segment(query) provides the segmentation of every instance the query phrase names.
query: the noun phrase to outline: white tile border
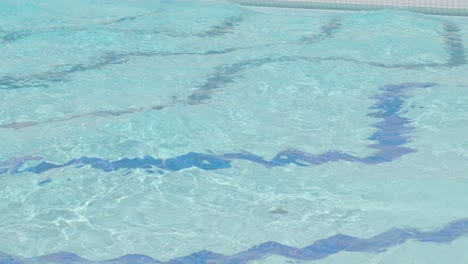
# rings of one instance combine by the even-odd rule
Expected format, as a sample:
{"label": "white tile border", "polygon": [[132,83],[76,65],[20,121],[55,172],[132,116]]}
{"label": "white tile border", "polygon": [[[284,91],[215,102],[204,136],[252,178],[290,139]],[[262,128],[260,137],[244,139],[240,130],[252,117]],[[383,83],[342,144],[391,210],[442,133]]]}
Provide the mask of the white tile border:
{"label": "white tile border", "polygon": [[229,0],[244,5],[270,7],[299,8],[319,9],[338,10],[351,10],[355,11],[362,10],[375,10],[391,8],[396,8],[428,14],[441,15],[468,16],[468,0]]}

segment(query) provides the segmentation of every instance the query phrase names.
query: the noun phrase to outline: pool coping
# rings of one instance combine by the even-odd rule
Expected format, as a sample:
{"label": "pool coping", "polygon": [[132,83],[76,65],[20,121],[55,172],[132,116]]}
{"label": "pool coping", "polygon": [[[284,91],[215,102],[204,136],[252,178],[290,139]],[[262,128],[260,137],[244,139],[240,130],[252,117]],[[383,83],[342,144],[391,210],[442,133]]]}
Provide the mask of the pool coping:
{"label": "pool coping", "polygon": [[372,0],[291,0],[231,0],[229,1],[248,6],[271,7],[307,9],[335,10],[348,11],[372,11],[386,9],[398,9],[421,13],[433,15],[456,16],[468,16],[468,1],[455,3],[454,0]]}

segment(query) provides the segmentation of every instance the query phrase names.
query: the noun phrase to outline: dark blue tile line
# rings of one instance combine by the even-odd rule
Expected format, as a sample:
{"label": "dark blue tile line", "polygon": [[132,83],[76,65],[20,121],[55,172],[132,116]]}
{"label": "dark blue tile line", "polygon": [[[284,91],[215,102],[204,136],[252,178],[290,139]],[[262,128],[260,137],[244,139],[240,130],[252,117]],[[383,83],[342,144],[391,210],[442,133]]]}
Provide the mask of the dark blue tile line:
{"label": "dark blue tile line", "polygon": [[401,69],[416,70],[430,68],[443,68],[452,67],[453,65],[446,63],[430,63],[408,64],[399,63],[395,64],[388,64],[376,62],[369,61],[369,62],[364,61],[360,61],[355,59],[343,57],[310,57],[302,56],[301,59],[310,61],[314,62],[327,61],[337,61],[348,62],[357,64],[366,65],[387,69]]}
{"label": "dark blue tile line", "polygon": [[146,17],[150,16],[163,12],[163,10],[156,10],[154,11],[142,14],[131,16],[127,16],[116,19],[110,21],[102,22],[99,24],[106,25],[116,24],[123,23],[133,21],[137,20],[137,19]]}
{"label": "dark blue tile line", "polygon": [[99,57],[95,62],[88,64],[69,64],[53,70],[39,74],[22,77],[17,77],[5,76],[0,78],[0,89],[9,90],[24,88],[39,87],[49,87],[53,83],[58,83],[67,81],[67,76],[73,73],[99,69],[109,65],[117,64],[121,64],[127,61],[128,57],[123,54],[109,52]]}
{"label": "dark blue tile line", "polygon": [[[115,117],[129,114],[138,112],[142,112],[149,109],[142,107],[139,108],[131,108],[120,110],[113,111],[107,110],[97,111],[79,114],[68,116],[56,118],[52,118],[41,121],[26,121],[9,123],[1,125],[0,124],[0,128],[20,129],[24,128],[31,127],[43,124],[47,124],[66,121],[77,119],[79,118],[92,116],[95,117]],[[150,108],[152,111],[161,110],[173,106],[173,103],[165,105],[157,105]]]}
{"label": "dark blue tile line", "polygon": [[34,161],[38,161],[43,159],[42,157],[36,156],[24,156],[26,157],[12,158],[2,162],[0,162],[0,172],[6,169],[8,170],[15,171],[17,170],[27,162]]}
{"label": "dark blue tile line", "polygon": [[340,252],[359,252],[376,254],[384,252],[394,247],[402,244],[410,240],[422,243],[432,243],[443,244],[451,242],[468,235],[468,217],[460,220],[452,222],[439,229],[431,231],[424,231],[414,228],[394,228],[370,238],[361,238],[342,234],[338,234],[324,239],[318,240],[307,246],[302,248],[298,248],[271,241],[260,244],[242,252],[232,255],[225,255],[212,252],[205,250],[197,252],[185,257],[176,258],[166,261],[159,261],[148,256],[135,254],[127,255],[115,259],[100,261],[93,261],[82,258],[75,254],[63,252],[30,258],[20,258],[0,253],[0,264],[50,264],[54,263],[69,264],[177,264],[240,264],[263,259],[271,255],[281,256],[293,260],[308,261],[322,259]]}
{"label": "dark blue tile line", "polygon": [[24,88],[42,87],[46,88],[55,83],[66,82],[70,74],[100,69],[110,65],[122,64],[128,61],[132,57],[170,56],[193,55],[217,55],[232,52],[239,50],[253,48],[251,47],[240,47],[238,48],[230,48],[222,50],[210,50],[202,52],[161,52],[157,51],[137,52],[124,52],[120,53],[114,52],[108,52],[98,57],[94,62],[87,64],[72,64],[64,65],[53,70],[34,75],[19,77],[6,76],[0,77],[0,89],[7,90],[12,90]]}
{"label": "dark blue tile line", "polygon": [[[21,30],[10,32],[8,32],[0,38],[0,44],[11,43],[23,39],[34,35],[53,32],[60,31],[71,31],[86,30],[86,28],[82,26],[70,26],[66,27],[50,27],[45,29],[33,30]],[[109,21],[102,22],[98,22],[97,24],[104,25],[110,25],[115,24],[132,21],[136,20],[140,18],[149,16],[163,12],[160,10],[138,15],[132,16],[127,16],[113,20]],[[152,32],[160,34],[161,32],[154,31]]]}
{"label": "dark blue tile line", "polygon": [[300,60],[317,63],[341,61],[363,65],[368,65],[373,67],[377,67],[389,69],[399,68],[417,70],[432,67],[448,67],[450,64],[439,64],[435,63],[427,64],[411,64],[407,65],[403,64],[386,64],[374,62],[364,62],[352,59],[340,57],[322,57],[300,56],[280,56],[276,57],[267,57],[241,61],[237,63],[229,65],[217,67],[216,72],[203,83],[196,88],[187,98],[188,104],[200,104],[207,100],[211,99],[212,95],[229,83],[233,83],[241,71],[271,63],[278,63],[290,61],[296,61]]}
{"label": "dark blue tile line", "polygon": [[[73,27],[53,27],[44,29],[32,30],[21,30],[10,32],[6,32],[0,39],[0,44],[10,44],[25,38],[42,34],[53,33],[59,33],[62,35],[73,32],[73,33],[90,31],[88,30],[90,29],[84,26],[80,27],[80,26]],[[114,28],[106,28],[105,30],[106,32],[125,33],[133,33],[143,35],[163,35],[178,38],[192,36],[189,34],[182,33],[163,31],[155,29],[136,29]],[[113,22],[108,22],[108,24],[116,24]],[[102,23],[98,24],[107,25]],[[101,30],[99,29],[93,29],[96,30]]]}
{"label": "dark blue tile line", "polygon": [[[98,69],[113,64],[121,64],[127,62],[130,57],[147,56],[166,56],[189,55],[208,55],[225,54],[230,52],[239,50],[244,48],[231,48],[218,51],[192,52],[176,52],[172,53],[155,51],[141,52],[127,52],[123,53],[111,52],[101,55],[95,62],[87,64],[71,64],[48,71],[41,74],[19,77],[7,76],[0,77],[0,89],[8,90],[35,87],[48,87],[54,83],[67,81],[67,75],[76,72],[80,72]],[[340,57],[309,57],[308,60],[321,61],[331,60],[340,61],[345,61],[360,64],[365,64],[377,67],[390,68],[415,69],[434,67],[452,67],[461,65],[466,63],[464,48],[458,25],[453,23],[446,23],[444,27],[445,31],[444,38],[450,53],[450,57],[448,63],[397,64],[387,64],[372,62],[362,62],[357,60]],[[203,37],[217,36],[226,34],[232,31],[243,19],[241,16],[232,16],[225,19],[223,23],[215,26],[203,33],[197,35]],[[341,24],[338,20],[334,19],[322,26],[320,35],[310,38],[304,38],[303,41],[308,42],[320,41],[327,38],[331,38],[341,28]],[[3,37],[2,42],[12,42],[28,36],[35,33],[28,31],[10,32]],[[107,22],[100,24],[111,24],[134,20],[137,18],[146,16],[161,12],[161,10],[149,13],[135,16],[130,16]],[[197,96],[206,97],[202,91],[200,95],[192,95]],[[150,31],[156,34],[160,34],[162,32]],[[196,99],[193,103],[197,103]]]}
{"label": "dark blue tile line", "polygon": [[[203,52],[161,52],[157,51],[139,52],[122,52],[124,53],[110,52],[106,53],[98,57],[96,61],[88,64],[68,64],[40,74],[20,77],[6,76],[0,77],[0,89],[7,90],[11,90],[24,88],[41,87],[47,88],[54,83],[58,83],[68,81],[67,76],[73,73],[100,69],[107,66],[115,64],[123,64],[131,57],[171,56],[190,55],[215,55],[224,54],[244,49],[249,49],[253,47],[240,47],[238,48],[229,48],[221,50],[210,50]],[[221,25],[213,26],[207,31],[197,35],[202,37],[222,35],[229,32],[242,21],[242,18],[234,16],[226,19]],[[32,31],[20,31],[8,33],[2,38],[0,43],[12,42],[37,33]],[[160,11],[139,15],[126,17],[103,23],[105,25],[119,23],[134,20],[138,18],[148,16],[160,12]],[[52,28],[45,31],[64,30],[64,28]],[[159,34],[162,32],[152,31],[150,32]]]}
{"label": "dark blue tile line", "polygon": [[460,34],[460,29],[457,24],[453,23],[447,23],[443,26],[445,31],[444,38],[445,42],[448,48],[449,54],[450,56],[448,61],[450,65],[455,66],[466,64],[465,49],[462,38]]}
{"label": "dark blue tile line", "polygon": [[[129,57],[148,56],[167,56],[190,55],[211,55],[224,54],[246,48],[231,48],[223,50],[199,52],[176,52],[172,53],[155,51],[139,52],[126,52],[122,53],[110,52],[98,57],[96,61],[88,64],[69,64],[40,74],[20,77],[4,76],[0,78],[0,89],[10,90],[23,88],[38,87],[48,87],[54,83],[67,81],[67,76],[72,73],[100,69],[106,66],[116,64],[122,64],[128,61]],[[450,56],[448,63],[397,64],[386,64],[374,62],[364,62],[352,59],[340,57],[302,57],[303,59],[317,61],[345,61],[360,64],[366,64],[372,66],[386,68],[418,69],[431,67],[435,68],[440,67],[452,67],[461,65],[466,63],[463,42],[459,33],[460,30],[456,24],[448,23],[444,25],[446,33],[444,37],[449,50]],[[197,35],[201,37],[218,36],[228,33],[243,20],[241,16],[233,16],[228,18],[220,25],[214,26],[209,30],[203,33]],[[321,40],[332,37],[341,27],[341,23],[335,19],[322,26],[321,33],[317,36],[311,39],[304,38],[304,41],[308,42]],[[15,32],[5,35],[3,41],[14,41],[33,34],[25,30],[20,32]],[[207,97],[203,87],[199,87],[201,88],[200,94],[193,94],[195,104],[199,101],[195,97]],[[132,17],[125,17],[115,21],[124,21],[133,20],[138,17],[145,16],[156,12]],[[239,67],[250,63],[255,64],[255,60],[233,64],[231,68]],[[279,58],[280,61],[285,58]],[[230,70],[226,68],[223,70]]]}
{"label": "dark blue tile line", "polygon": [[[7,123],[0,125],[0,128],[19,129],[50,123],[66,121],[89,116],[98,117],[120,116],[126,114],[150,110],[161,110],[175,105],[175,103],[187,103],[193,105],[202,103],[211,98],[214,93],[228,84],[234,82],[240,72],[250,68],[259,66],[270,63],[278,63],[289,61],[302,60],[317,63],[340,61],[344,61],[352,63],[363,64],[375,67],[390,68],[417,69],[432,67],[450,66],[447,64],[423,64],[409,65],[399,64],[389,65],[373,62],[361,62],[356,60],[339,57],[317,57],[295,56],[282,56],[280,57],[269,57],[247,60],[230,65],[217,67],[216,72],[209,77],[205,82],[198,86],[186,100],[178,100],[166,105],[156,105],[146,109],[145,107],[124,109],[115,111],[98,111],[73,115],[59,118],[52,118],[40,121],[27,121]],[[67,80],[67,76],[75,72],[96,69],[124,61],[132,56],[157,56],[198,55],[214,55],[225,54],[239,50],[250,49],[260,47],[238,47],[221,50],[210,50],[200,53],[178,53],[144,52],[110,53],[102,56],[96,63],[87,65],[83,64],[67,65],[55,70],[36,75],[16,78],[7,76],[0,79],[0,89],[15,89],[31,87],[47,87],[54,82],[63,82]],[[262,47],[267,47],[275,44],[267,44]]]}
{"label": "dark blue tile line", "polygon": [[30,36],[34,34],[33,32],[29,31],[16,31],[14,32],[10,32],[4,35],[1,39],[0,44],[9,43],[25,38]]}
{"label": "dark blue tile line", "polygon": [[[116,110],[104,110],[78,114],[56,118],[52,118],[40,121],[27,121],[7,123],[0,125],[0,128],[20,129],[39,125],[43,124],[67,121],[79,118],[92,116],[95,117],[113,117],[120,116],[132,113],[150,110],[156,111],[166,109],[175,105],[178,103],[183,103],[194,104],[193,100],[184,101],[186,100],[178,100],[174,97],[172,102],[162,105],[154,105],[148,108],[149,107],[132,108]],[[231,48],[223,50],[209,50],[203,53],[195,54],[198,55],[213,55],[224,54],[243,49],[250,49],[255,47],[241,47],[237,48]],[[61,79],[60,78],[64,77],[64,73],[56,71],[47,73],[47,75],[54,76],[54,81],[60,82],[66,80],[65,78]],[[118,58],[119,56],[124,57],[129,55],[136,56],[153,56],[155,53],[147,53],[140,52],[136,53],[128,53],[125,55],[114,55]],[[213,82],[217,82],[216,78],[210,78],[206,82],[206,87],[215,86]],[[182,55],[180,53],[157,53],[161,56]],[[71,67],[79,70],[88,68],[84,66],[79,67]],[[264,47],[270,46],[268,43]],[[1,88],[1,79],[0,81],[0,90]],[[39,79],[43,79],[40,76]],[[219,85],[223,85],[220,82]],[[94,67],[99,67],[95,65]]]}
{"label": "dark blue tile line", "polygon": [[202,37],[210,37],[221,36],[226,34],[233,33],[234,28],[238,26],[243,20],[243,18],[239,16],[232,16],[227,18],[219,25],[212,26],[210,29],[204,32],[197,35],[197,36]]}
{"label": "dark blue tile line", "polygon": [[[86,64],[68,64],[43,73],[21,77],[5,76],[0,77],[0,89],[7,90],[12,90],[26,88],[41,87],[46,88],[53,84],[68,81],[68,76],[74,73],[101,69],[107,66],[126,63],[132,57],[172,56],[187,56],[198,55],[196,56],[225,54],[241,50],[257,48],[264,48],[275,44],[267,44],[259,46],[229,48],[221,50],[210,50],[202,52],[168,52],[154,51],[116,52],[109,52],[97,57],[96,61]],[[218,72],[206,81],[208,84],[201,85],[190,100],[194,103],[198,102],[197,96],[206,97],[206,91],[211,90],[214,84],[218,85],[230,82],[234,74],[244,69],[249,66],[259,66],[268,63],[298,60],[305,60],[314,62],[335,61],[341,61],[390,69],[400,68],[403,69],[417,69],[445,67],[451,67],[455,65],[448,63],[433,63],[411,64],[388,64],[373,62],[365,62],[342,57],[318,57],[296,56],[282,56],[278,57],[268,57],[243,61],[229,66],[218,67]]]}
{"label": "dark blue tile line", "polygon": [[[191,33],[183,34],[185,33],[166,32],[154,29],[152,30],[130,29],[108,28],[106,27],[106,31],[115,32],[137,33],[140,34],[165,35],[173,37],[186,37],[190,36],[205,37],[221,36],[229,33],[233,33],[234,28],[244,19],[239,16],[232,16],[227,18],[219,25],[212,26],[207,30],[201,33]],[[89,31],[89,26],[65,26],[61,27],[51,27],[43,29],[31,30],[3,31],[3,35],[0,39],[0,44],[9,44],[28,37],[46,33],[57,32],[70,32]],[[134,21],[140,18],[151,16],[163,12],[160,10],[133,16],[127,16],[109,21],[99,22],[96,24],[105,26]]]}
{"label": "dark blue tile line", "polygon": [[413,121],[409,119],[401,116],[400,113],[405,100],[409,96],[405,93],[408,88],[419,87],[430,87],[435,84],[402,84],[398,85],[388,85],[380,88],[383,92],[380,94],[372,96],[377,102],[371,107],[374,111],[366,115],[382,120],[372,125],[378,130],[368,138],[377,142],[368,146],[377,150],[377,153],[363,160],[366,163],[379,163],[382,159],[389,161],[414,151],[413,149],[402,146],[407,143],[409,138],[408,134],[414,129],[408,125]]}
{"label": "dark blue tile line", "polygon": [[221,88],[230,83],[233,83],[237,74],[242,71],[246,70],[247,68],[251,68],[256,67],[270,63],[278,63],[288,61],[294,61],[299,59],[297,57],[287,56],[280,57],[267,57],[248,60],[241,61],[237,63],[225,66],[221,66],[216,68],[216,72],[209,77],[206,81],[197,87],[192,94],[187,97],[188,104],[197,104],[201,103],[206,100],[210,99],[213,93],[217,90]]}
{"label": "dark blue tile line", "polygon": [[334,35],[338,32],[342,25],[340,21],[336,19],[332,19],[327,23],[320,28],[320,32],[318,35],[307,37],[303,37],[300,41],[307,43],[314,43],[328,39],[333,38]]}
{"label": "dark blue tile line", "polygon": [[122,169],[148,169],[157,168],[168,171],[177,171],[194,167],[205,170],[214,170],[230,168],[232,160],[247,160],[268,167],[277,167],[292,164],[299,166],[309,166],[341,161],[358,162],[366,164],[375,164],[392,161],[416,150],[403,146],[410,141],[410,133],[412,129],[409,125],[411,120],[400,116],[405,99],[409,96],[405,93],[411,89],[433,87],[434,83],[405,83],[396,85],[387,85],[380,88],[381,93],[372,97],[377,102],[369,109],[373,111],[367,115],[382,120],[372,125],[378,130],[368,138],[377,142],[368,146],[378,151],[374,154],[363,158],[337,151],[331,151],[320,154],[313,154],[293,149],[281,151],[271,160],[247,152],[219,154],[208,154],[191,152],[177,157],[166,159],[155,158],[148,156],[141,158],[125,158],[114,161],[92,157],[83,157],[61,164],[56,164],[45,161],[33,166],[22,169],[27,160],[11,161],[0,167],[0,174],[31,172],[38,174],[54,169],[69,167],[78,167],[87,166],[107,172],[116,171]]}

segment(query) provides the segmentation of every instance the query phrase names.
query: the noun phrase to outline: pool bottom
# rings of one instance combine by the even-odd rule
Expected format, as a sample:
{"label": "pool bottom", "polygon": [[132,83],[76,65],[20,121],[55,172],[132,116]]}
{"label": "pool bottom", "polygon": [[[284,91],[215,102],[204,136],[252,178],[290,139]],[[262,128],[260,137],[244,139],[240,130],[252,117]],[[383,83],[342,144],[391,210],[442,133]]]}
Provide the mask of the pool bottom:
{"label": "pool bottom", "polygon": [[[3,39],[5,54],[18,54],[9,63],[32,68],[1,69],[2,114],[5,118],[0,131],[6,145],[2,150],[0,206],[1,210],[0,250],[21,258],[6,261],[80,262],[85,260],[72,255],[51,253],[70,252],[91,260],[104,260],[135,253],[148,256],[130,255],[117,261],[193,261],[241,262],[250,260],[269,261],[269,253],[278,258],[330,260],[345,255],[376,257],[404,258],[404,251],[393,251],[414,244],[426,248],[425,253],[463,243],[466,208],[466,150],[465,129],[466,92],[459,85],[465,84],[465,24],[450,24],[442,19],[403,12],[377,12],[355,15],[333,15],[323,20],[312,17],[259,15],[234,9],[228,12],[219,12],[201,5],[203,15],[181,4],[179,14],[172,15],[175,7],[170,5],[165,15],[175,23],[159,24],[166,19],[157,14],[144,15],[148,10],[115,16],[109,22],[78,29],[52,21],[58,30],[44,31],[13,27]],[[385,85],[407,83],[436,84],[422,89],[401,88]],[[40,59],[31,64],[30,54],[38,53],[52,60]],[[194,15],[190,27],[186,23],[187,15]],[[46,50],[62,51],[51,55]]]}

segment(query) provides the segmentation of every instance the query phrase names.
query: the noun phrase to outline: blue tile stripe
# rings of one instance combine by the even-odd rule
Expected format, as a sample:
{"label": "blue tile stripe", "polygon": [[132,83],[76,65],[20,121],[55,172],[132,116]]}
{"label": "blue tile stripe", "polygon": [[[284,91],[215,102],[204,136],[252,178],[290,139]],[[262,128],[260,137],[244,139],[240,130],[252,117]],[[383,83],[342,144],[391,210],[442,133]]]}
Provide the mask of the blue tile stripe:
{"label": "blue tile stripe", "polygon": [[[76,32],[90,30],[86,27],[100,25],[106,26],[129,22],[161,13],[165,11],[161,9],[156,9],[155,11],[131,16],[126,16],[108,21],[103,21],[84,26],[83,25],[71,26],[49,27],[51,28],[32,30],[21,30],[5,32],[0,32],[0,33],[4,33],[0,38],[0,44],[10,44],[16,41],[32,36],[40,34],[55,32],[63,33],[64,32]],[[244,19],[240,16],[232,16],[227,18],[218,25],[214,25],[202,33],[194,34],[189,34],[186,36],[190,36],[194,35],[200,37],[207,37],[220,36],[225,34],[232,33],[234,28],[238,26]],[[163,32],[156,30],[143,30],[131,29],[126,31],[129,32],[159,35],[160,34],[169,36],[178,37],[184,36],[179,33]],[[118,28],[106,28],[107,31],[118,31]]]}
{"label": "blue tile stripe", "polygon": [[[195,90],[184,100],[176,100],[164,105],[156,105],[149,107],[132,108],[110,111],[97,111],[61,117],[57,117],[39,121],[26,121],[1,124],[0,128],[7,129],[20,129],[50,123],[62,122],[85,117],[109,117],[120,116],[138,112],[149,111],[157,111],[175,106],[177,104],[184,104],[195,105],[203,103],[210,99],[216,91],[224,87],[226,84],[234,82],[240,72],[250,68],[260,66],[271,63],[279,63],[291,61],[305,61],[313,63],[341,61],[350,63],[365,64],[374,67],[412,69],[420,69],[428,67],[437,67],[437,64],[417,64],[413,65],[395,64],[393,65],[374,62],[362,62],[351,59],[336,57],[318,57],[296,56],[280,56],[278,57],[267,57],[241,61],[234,64],[220,67]],[[99,68],[109,64],[114,64],[123,63],[133,56],[162,56],[195,55],[191,53],[127,52],[129,53],[109,53],[100,57],[97,63],[87,65],[83,64],[69,65],[63,68],[52,71],[47,75],[54,75],[53,79],[40,75],[33,77],[23,77],[19,78],[7,77],[0,78],[0,89],[13,89],[31,87],[46,87],[52,82],[62,82],[67,80],[67,74],[78,71],[84,71]],[[212,50],[197,55],[211,55],[224,54],[238,50],[245,49],[251,49],[256,47],[245,47],[241,48],[232,48],[224,50]]]}
{"label": "blue tile stripe", "polygon": [[240,25],[238,24],[244,20],[241,16],[230,16],[232,17],[227,17],[221,24],[212,26],[210,29],[204,32],[197,35],[197,36],[202,37],[212,37],[224,35],[229,33],[233,33],[233,29],[238,26]]}
{"label": "blue tile stripe", "polygon": [[462,37],[460,34],[460,29],[457,24],[453,23],[445,23],[444,26],[445,33],[444,36],[444,40],[448,49],[449,57],[448,61],[449,65],[454,66],[458,66],[462,65],[466,63],[465,48]]}
{"label": "blue tile stripe", "polygon": [[209,50],[201,52],[164,52],[155,50],[151,51],[116,52],[106,52],[97,57],[93,62],[85,63],[67,64],[39,74],[30,75],[18,77],[10,76],[0,76],[0,90],[13,90],[27,88],[47,88],[56,83],[66,82],[69,81],[69,75],[76,73],[97,70],[113,65],[124,64],[132,58],[139,57],[151,57],[158,56],[162,57],[173,56],[207,56],[225,54],[236,51],[246,49],[257,48],[259,47],[240,47],[236,48],[229,48],[221,50]]}
{"label": "blue tile stripe", "polygon": [[125,158],[114,161],[93,157],[83,157],[60,164],[43,161],[36,165],[23,167],[31,159],[11,159],[7,162],[0,163],[0,174],[9,173],[13,174],[27,172],[39,174],[50,170],[67,167],[81,167],[87,165],[93,168],[108,172],[116,171],[122,169],[152,169],[157,168],[168,171],[176,171],[194,167],[205,170],[215,170],[231,168],[231,162],[235,160],[245,160],[269,167],[278,167],[293,164],[300,166],[308,166],[340,161],[358,162],[366,164],[375,164],[392,161],[416,150],[403,146],[410,141],[410,133],[413,128],[409,126],[411,120],[400,115],[405,99],[410,96],[406,92],[412,89],[433,87],[435,83],[404,83],[395,85],[387,85],[380,88],[381,93],[371,97],[377,101],[370,109],[373,111],[366,115],[380,119],[380,121],[372,125],[378,130],[368,138],[377,142],[368,146],[378,151],[374,154],[364,158],[337,151],[331,151],[320,154],[313,154],[293,149],[280,151],[277,155],[270,160],[248,152],[217,154],[209,154],[192,152],[172,158],[166,159],[155,158],[148,156],[141,158]]}
{"label": "blue tile stripe", "polygon": [[320,33],[316,35],[312,36],[305,36],[301,38],[301,41],[308,44],[313,43],[319,42],[328,39],[333,38],[336,33],[341,29],[342,25],[340,21],[336,19],[332,19],[325,24],[320,28]]}
{"label": "blue tile stripe", "polygon": [[[27,88],[45,88],[49,87],[55,83],[69,81],[69,75],[79,72],[83,72],[101,69],[105,67],[117,64],[124,64],[134,57],[173,56],[206,56],[224,54],[241,50],[256,48],[263,48],[281,44],[271,44],[252,47],[240,47],[221,50],[210,50],[202,52],[165,52],[153,50],[149,51],[120,52],[109,52],[97,57],[95,61],[85,64],[69,64],[62,67],[57,67],[48,71],[39,74],[27,76],[0,76],[0,89],[5,90],[13,90]],[[419,69],[429,68],[427,67],[438,68],[454,67],[466,64],[465,49],[458,25],[453,23],[446,23],[444,26],[444,34],[442,34],[449,54],[449,57],[446,63],[395,64],[388,64],[373,62],[366,62],[348,58],[340,57],[314,57],[296,56],[260,59],[259,62],[263,60],[278,61],[307,60],[316,62],[319,61],[341,61],[384,68]],[[244,19],[240,16],[232,16],[227,18],[219,25],[215,25],[206,31],[197,35],[200,37],[214,37],[230,33]],[[306,37],[302,38],[302,43],[312,43],[326,39],[333,38],[336,33],[342,26],[338,20],[335,19],[322,26],[320,34],[311,38]],[[14,41],[28,36],[32,34],[31,32],[14,32],[6,35],[4,41]],[[240,67],[249,63],[254,65],[257,60],[251,60],[233,65],[232,68]],[[140,16],[126,17],[119,19],[122,21],[129,21]],[[139,15],[146,16],[154,13]],[[224,68],[225,71],[230,68]]]}
{"label": "blue tile stripe", "polygon": [[[67,81],[67,76],[73,73],[99,69],[114,64],[122,64],[127,62],[130,57],[146,56],[211,55],[222,54],[241,49],[243,48],[236,48],[219,51],[220,53],[208,51],[204,52],[176,52],[170,53],[158,51],[135,52],[121,53],[113,52],[97,57],[96,62],[85,64],[71,64],[64,68],[57,68],[37,75],[17,77],[11,76],[0,76],[0,89],[5,90],[11,90],[24,88],[43,87],[48,87],[54,83]],[[461,35],[459,26],[455,23],[447,23],[444,24],[444,33],[441,34],[447,47],[449,55],[447,63],[427,63],[408,65],[403,64],[389,65],[379,63],[365,62],[361,62],[350,59],[342,58],[329,58],[327,59],[339,60],[372,65],[378,67],[411,69],[431,67],[454,67],[466,64],[465,49]],[[199,37],[215,37],[224,35],[232,32],[245,19],[240,15],[226,17],[220,24],[212,26],[204,32],[195,35]],[[342,23],[336,19],[332,19],[321,27],[321,31],[318,35],[310,37],[305,36],[301,40],[302,43],[312,43],[332,38],[342,28]],[[42,32],[24,31],[8,32],[0,38],[0,44],[5,43],[10,43]],[[148,13],[132,16],[127,16],[110,21],[101,22],[98,24],[107,25],[132,21],[140,18],[154,15],[163,12],[163,10],[156,10]],[[79,27],[69,28],[58,27],[46,30],[45,32],[54,31],[58,30],[63,31],[79,30]],[[180,37],[176,34],[165,33],[171,36]],[[162,32],[152,31],[153,34],[163,34]],[[257,48],[262,48],[265,46],[260,46]]]}
{"label": "blue tile stripe", "polygon": [[30,258],[20,258],[0,253],[0,264],[46,264],[56,263],[79,264],[104,264],[108,263],[119,264],[194,264],[239,264],[262,259],[272,255],[282,256],[289,259],[307,261],[321,259],[343,251],[352,252],[380,253],[411,240],[423,243],[436,243],[440,244],[452,242],[457,239],[468,235],[468,217],[460,220],[452,222],[439,229],[431,231],[422,231],[415,228],[394,228],[370,238],[361,238],[342,234],[338,234],[324,239],[318,240],[307,246],[302,248],[298,248],[275,242],[266,242],[239,253],[231,255],[225,255],[212,252],[205,250],[197,252],[185,257],[176,258],[166,261],[159,261],[147,256],[134,254],[126,255],[116,259],[100,261],[93,261],[82,258],[74,254],[64,252]]}

